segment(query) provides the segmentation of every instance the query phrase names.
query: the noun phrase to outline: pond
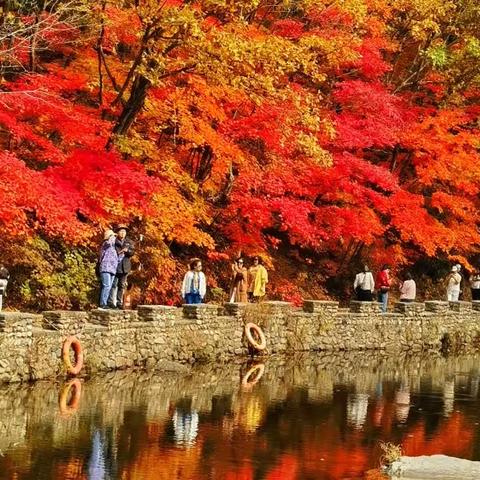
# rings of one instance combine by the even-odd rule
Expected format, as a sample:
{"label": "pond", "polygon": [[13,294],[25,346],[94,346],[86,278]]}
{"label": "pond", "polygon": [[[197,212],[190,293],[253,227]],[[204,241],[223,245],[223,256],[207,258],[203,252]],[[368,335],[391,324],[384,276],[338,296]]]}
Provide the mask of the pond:
{"label": "pond", "polygon": [[[42,382],[30,385],[0,386],[0,479],[175,480],[262,480],[314,480],[360,479],[367,470],[377,467],[381,456],[380,441],[402,444],[404,453],[410,455],[441,453],[480,461],[480,402],[479,398],[480,356],[468,355],[444,358],[437,354],[392,355],[370,352],[350,352],[336,355],[312,354],[290,358],[274,357],[263,359],[264,367],[253,364],[202,365],[189,368],[171,368],[169,372],[122,371],[85,380],[66,387],[64,383]],[[253,366],[253,371],[244,385],[245,376]]]}

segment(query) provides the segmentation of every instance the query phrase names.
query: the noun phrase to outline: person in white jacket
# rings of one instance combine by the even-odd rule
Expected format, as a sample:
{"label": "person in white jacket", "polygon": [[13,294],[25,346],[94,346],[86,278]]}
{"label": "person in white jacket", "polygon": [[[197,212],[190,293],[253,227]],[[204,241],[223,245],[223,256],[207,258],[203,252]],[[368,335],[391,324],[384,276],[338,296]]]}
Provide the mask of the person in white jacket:
{"label": "person in white jacket", "polygon": [[354,285],[354,290],[359,301],[372,301],[373,299],[372,295],[375,287],[375,282],[372,274],[369,268],[366,264],[364,267],[364,271],[357,274],[355,278]]}
{"label": "person in white jacket", "polygon": [[202,271],[202,263],[200,259],[193,259],[190,264],[190,270],[185,274],[181,291],[181,295],[186,304],[201,304],[206,294],[206,279],[205,275]]}
{"label": "person in white jacket", "polygon": [[460,286],[462,278],[458,271],[458,266],[453,266],[450,273],[447,277],[446,281],[447,287],[447,301],[452,302],[456,302],[459,300],[460,290]]}

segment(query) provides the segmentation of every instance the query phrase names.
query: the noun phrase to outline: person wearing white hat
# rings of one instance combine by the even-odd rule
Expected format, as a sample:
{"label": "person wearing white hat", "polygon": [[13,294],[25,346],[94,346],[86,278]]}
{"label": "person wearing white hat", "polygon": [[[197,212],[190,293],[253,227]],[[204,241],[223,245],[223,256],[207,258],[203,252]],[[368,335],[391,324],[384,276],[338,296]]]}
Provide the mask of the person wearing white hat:
{"label": "person wearing white hat", "polygon": [[115,245],[116,236],[112,229],[107,229],[104,234],[104,240],[101,247],[98,265],[98,269],[101,281],[101,289],[99,307],[100,309],[104,309],[108,308],[107,304],[110,293],[118,266],[118,254]]}
{"label": "person wearing white hat", "polygon": [[452,302],[457,302],[459,298],[460,290],[461,277],[458,271],[458,266],[453,266],[450,273],[447,277],[446,281],[447,285],[447,301]]}

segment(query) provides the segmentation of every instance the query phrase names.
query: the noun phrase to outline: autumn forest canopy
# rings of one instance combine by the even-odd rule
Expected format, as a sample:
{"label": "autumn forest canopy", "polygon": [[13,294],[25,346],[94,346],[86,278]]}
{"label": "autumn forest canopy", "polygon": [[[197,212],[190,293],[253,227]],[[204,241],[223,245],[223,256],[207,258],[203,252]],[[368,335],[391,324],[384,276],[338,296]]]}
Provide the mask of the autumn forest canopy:
{"label": "autumn forest canopy", "polygon": [[12,272],[11,302],[32,308],[81,307],[93,302],[94,267],[103,228],[128,222],[133,241],[144,235],[135,260],[141,267],[132,278],[136,300],[160,303],[177,301],[180,276],[192,256],[203,258],[211,289],[225,288],[229,258],[239,253],[262,256],[274,276],[269,290],[273,298],[296,299],[302,294],[339,294],[363,261],[375,268],[384,262],[422,272],[435,281],[453,260],[467,267],[478,267],[480,182],[480,3],[470,0],[6,0],[0,10],[0,261]]}

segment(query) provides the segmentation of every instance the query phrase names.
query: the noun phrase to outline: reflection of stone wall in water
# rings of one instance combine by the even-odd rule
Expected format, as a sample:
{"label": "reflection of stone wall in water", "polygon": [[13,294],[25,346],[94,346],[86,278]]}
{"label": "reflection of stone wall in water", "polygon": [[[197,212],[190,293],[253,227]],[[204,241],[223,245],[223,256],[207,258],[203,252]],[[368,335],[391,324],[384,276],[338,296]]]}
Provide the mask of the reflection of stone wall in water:
{"label": "reflection of stone wall in water", "polygon": [[[399,351],[446,347],[477,347],[480,339],[480,302],[435,302],[396,304],[394,313],[380,314],[379,304],[372,302],[352,302],[350,309],[340,309],[337,302],[306,300],[302,311],[285,302],[264,302],[256,305],[226,304],[223,308],[216,305],[192,305],[179,308],[164,306],[140,306],[137,311],[46,312],[42,315],[4,312],[0,314],[0,382],[50,378],[66,374],[61,359],[62,343],[68,335],[76,335],[83,345],[85,360],[84,374],[139,366],[154,369],[170,369],[173,362],[190,363],[208,360],[221,360],[250,353],[242,330],[245,322],[253,321],[262,327],[267,337],[267,353],[290,353],[302,351],[329,351],[374,349]],[[319,398],[326,393],[318,391]]]}
{"label": "reflection of stone wall in water", "polygon": [[[77,440],[90,438],[90,427],[99,425],[116,435],[128,419],[125,414],[131,411],[142,411],[147,424],[162,426],[172,425],[173,441],[177,440],[184,446],[195,444],[197,432],[201,430],[203,417],[207,415],[218,419],[227,436],[236,429],[251,433],[262,427],[269,405],[275,405],[295,397],[297,391],[311,402],[333,406],[333,392],[335,386],[341,385],[350,392],[346,399],[347,422],[352,428],[361,429],[367,418],[367,408],[378,405],[379,384],[391,382],[397,385],[392,400],[399,409],[419,391],[421,383],[430,382],[431,388],[453,403],[455,393],[451,386],[460,373],[470,386],[470,379],[478,379],[480,372],[478,357],[467,355],[455,358],[444,358],[434,353],[398,354],[392,357],[380,352],[371,352],[368,356],[359,351],[339,354],[320,353],[295,355],[287,363],[280,357],[271,357],[266,362],[265,374],[252,391],[243,391],[240,380],[249,367],[231,363],[223,365],[199,365],[160,375],[154,372],[127,372],[119,371],[97,376],[84,382],[78,411],[71,415],[64,415],[59,411],[58,398],[62,387],[52,382],[38,382],[32,386],[6,385],[0,388],[0,452],[18,448],[21,455],[28,455],[25,445],[45,445],[59,449]],[[174,430],[175,414],[178,422],[180,413],[187,416],[182,419],[184,425]],[[462,389],[462,396],[476,394],[473,389]]]}

